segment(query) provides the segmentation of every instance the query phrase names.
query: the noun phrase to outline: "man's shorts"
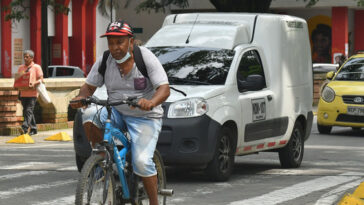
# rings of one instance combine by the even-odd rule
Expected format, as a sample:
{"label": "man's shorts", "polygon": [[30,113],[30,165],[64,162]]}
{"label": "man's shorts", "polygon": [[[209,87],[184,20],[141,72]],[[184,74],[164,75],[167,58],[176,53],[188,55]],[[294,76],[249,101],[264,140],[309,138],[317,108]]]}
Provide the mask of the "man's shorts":
{"label": "man's shorts", "polygon": [[[112,124],[115,128],[119,128],[121,130],[126,126],[130,135],[131,139],[132,163],[133,163],[134,173],[142,177],[146,177],[153,176],[157,174],[153,160],[154,153],[158,139],[159,134],[161,130],[162,120],[160,119],[156,119],[137,117],[123,115],[116,110],[117,109],[112,108],[112,116],[111,118]],[[85,109],[83,109],[83,113],[82,117],[83,123],[90,122],[94,124],[99,128],[103,129],[103,125],[107,118],[107,111],[105,107],[99,110],[94,105]]]}

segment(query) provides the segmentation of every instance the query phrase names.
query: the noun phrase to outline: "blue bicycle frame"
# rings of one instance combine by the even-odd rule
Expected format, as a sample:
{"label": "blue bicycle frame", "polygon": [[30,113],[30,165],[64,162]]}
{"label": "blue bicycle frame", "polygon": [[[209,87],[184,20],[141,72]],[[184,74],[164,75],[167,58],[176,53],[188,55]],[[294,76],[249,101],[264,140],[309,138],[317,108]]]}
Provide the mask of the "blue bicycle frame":
{"label": "blue bicycle frame", "polygon": [[[113,154],[113,158],[117,165],[117,167],[119,174],[119,178],[122,185],[122,190],[124,199],[130,199],[130,193],[129,189],[124,172],[125,167],[126,163],[126,154],[129,152],[130,148],[130,143],[127,137],[118,129],[112,126],[109,116],[105,123],[104,140],[104,142],[106,142],[112,146],[114,152]],[[120,151],[118,149],[116,145],[113,137],[115,137],[119,140],[121,141],[124,146]]]}

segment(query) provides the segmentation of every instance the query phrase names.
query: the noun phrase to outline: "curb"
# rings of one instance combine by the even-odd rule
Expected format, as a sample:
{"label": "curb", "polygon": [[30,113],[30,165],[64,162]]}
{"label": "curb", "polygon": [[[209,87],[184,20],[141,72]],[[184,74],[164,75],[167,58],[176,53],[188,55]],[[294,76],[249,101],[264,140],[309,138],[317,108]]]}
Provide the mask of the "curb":
{"label": "curb", "polygon": [[364,182],[362,182],[353,193],[354,194],[348,194],[350,193],[345,194],[343,198],[342,198],[338,204],[339,205],[364,205]]}

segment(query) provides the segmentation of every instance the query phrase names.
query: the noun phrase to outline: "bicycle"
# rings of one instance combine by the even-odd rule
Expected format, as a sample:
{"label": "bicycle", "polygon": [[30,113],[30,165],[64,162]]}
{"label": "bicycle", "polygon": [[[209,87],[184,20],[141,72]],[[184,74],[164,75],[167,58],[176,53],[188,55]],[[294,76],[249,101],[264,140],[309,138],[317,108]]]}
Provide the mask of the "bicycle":
{"label": "bicycle", "polygon": [[[135,99],[131,99],[114,102],[110,102],[107,100],[100,100],[94,97],[90,97],[80,100],[82,104],[87,105],[92,103],[106,107],[108,114],[107,119],[104,125],[104,138],[102,142],[92,150],[92,154],[85,163],[81,172],[76,191],[76,197],[75,201],[76,205],[89,204],[105,204],[116,205],[129,203],[137,205],[145,204],[149,204],[148,196],[144,188],[143,184],[138,176],[134,174],[131,159],[130,138],[126,130],[122,131],[112,126],[111,121],[111,107],[123,104],[127,104],[130,106],[138,107]],[[173,189],[166,189],[166,179],[164,166],[161,155],[155,150],[153,160],[156,166],[158,183],[158,198],[159,204],[166,204],[166,197],[173,195]],[[122,143],[117,145],[116,139]]]}

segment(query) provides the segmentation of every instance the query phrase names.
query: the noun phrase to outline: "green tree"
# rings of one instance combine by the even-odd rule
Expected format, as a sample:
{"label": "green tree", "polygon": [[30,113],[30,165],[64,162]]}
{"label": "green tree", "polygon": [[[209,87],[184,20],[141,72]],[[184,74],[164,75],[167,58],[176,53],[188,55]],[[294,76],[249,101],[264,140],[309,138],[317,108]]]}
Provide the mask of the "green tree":
{"label": "green tree", "polygon": [[[268,12],[272,0],[209,0],[214,7],[215,7],[218,12]],[[160,10],[165,11],[165,9],[172,5],[183,8],[188,7],[188,0],[144,0],[138,5],[136,9],[138,12],[143,11],[147,11],[149,12],[153,10],[158,13]],[[307,7],[315,5],[319,0],[302,0],[307,3]],[[364,7],[364,0],[356,0],[359,7]],[[298,1],[300,0],[295,0]]]}
{"label": "green tree", "polygon": [[[272,0],[209,0],[218,12],[268,12]],[[165,12],[166,8],[173,5],[182,8],[187,8],[189,5],[187,0],[142,0],[139,4],[135,9],[139,12],[144,11]],[[29,18],[25,11],[30,8],[24,5],[25,0],[13,0],[10,4],[3,9],[11,12],[6,15],[6,20],[20,21],[20,20],[25,18]],[[132,0],[99,0],[98,7],[101,14],[105,16],[109,16],[109,12],[111,7],[117,10],[121,8],[127,8]],[[47,2],[48,5],[51,5],[55,12],[61,12],[68,15],[69,8],[59,4],[57,0],[42,0],[42,2]],[[314,5],[320,0],[303,0],[307,3],[307,8]],[[364,0],[356,0],[359,7],[364,7]],[[95,0],[90,0],[88,1],[92,2]]]}
{"label": "green tree", "polygon": [[[4,16],[6,21],[10,20],[15,21],[20,21],[23,19],[29,19],[29,17],[26,13],[26,9],[27,10],[31,8],[25,4],[25,0],[12,0],[8,5],[3,8],[2,9],[7,12],[10,12]],[[45,4],[50,5],[53,10],[57,13],[63,13],[67,15],[69,13],[70,9],[61,4],[56,0],[42,0],[42,3],[47,3]]]}

